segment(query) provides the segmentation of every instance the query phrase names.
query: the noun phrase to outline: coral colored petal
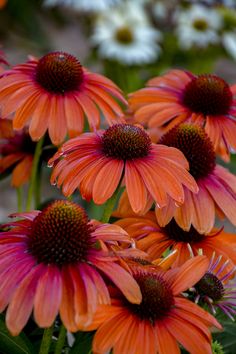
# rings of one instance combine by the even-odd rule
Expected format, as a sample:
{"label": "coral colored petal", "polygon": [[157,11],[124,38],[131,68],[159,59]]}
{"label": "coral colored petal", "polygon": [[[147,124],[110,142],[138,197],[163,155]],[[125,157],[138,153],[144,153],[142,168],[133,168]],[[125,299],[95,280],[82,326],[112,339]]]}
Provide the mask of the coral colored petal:
{"label": "coral colored petal", "polygon": [[29,129],[29,133],[32,139],[36,141],[38,141],[45,133],[48,127],[51,105],[50,97],[47,97],[49,96],[45,94],[40,97],[35,110],[32,115],[32,119],[30,123]]}
{"label": "coral colored petal", "polygon": [[173,315],[166,317],[164,324],[168,330],[176,339],[186,349],[192,354],[212,354],[211,343],[198,327],[192,325],[188,322],[186,322]]}
{"label": "coral colored petal", "polygon": [[133,303],[139,304],[141,301],[142,297],[140,289],[138,285],[132,276],[120,266],[117,264],[108,262],[96,261],[96,267],[99,269],[110,278],[113,282],[130,302]]}
{"label": "coral colored petal", "polygon": [[194,285],[195,285],[200,278],[206,273],[209,263],[209,261],[207,257],[203,256],[197,256],[193,258],[192,258],[187,261],[180,267],[172,285],[172,290],[174,295],[177,295],[182,292]]}
{"label": "coral colored petal", "polygon": [[23,153],[13,153],[15,154],[11,154],[2,158],[0,158],[0,173],[4,172],[7,169],[23,158],[24,158],[25,154]]}
{"label": "coral colored petal", "polygon": [[74,292],[74,298],[75,318],[75,322],[77,326],[80,324],[86,325],[87,323],[88,316],[87,315],[88,311],[87,310],[87,296],[86,292],[85,285],[80,274],[79,267],[76,267],[72,265],[68,267],[68,271],[70,274],[71,279],[73,284]]}
{"label": "coral colored petal", "polygon": [[155,207],[155,213],[158,224],[162,227],[166,226],[171,220],[175,213],[177,207],[174,201],[174,200],[169,197],[167,201],[167,205],[162,208]]}
{"label": "coral colored petal", "polygon": [[[175,303],[176,307],[189,313],[190,316],[195,316],[202,320],[208,327],[214,326],[219,329],[222,329],[222,327],[216,319],[216,318],[206,311],[201,308],[201,307],[190,301],[183,298],[177,297],[175,299]],[[179,311],[179,316],[181,316],[181,311]]]}
{"label": "coral colored petal", "polygon": [[79,187],[82,198],[87,199],[85,200],[90,201],[92,197],[93,191],[93,187],[97,176],[99,172],[107,163],[107,159],[105,158],[98,158],[97,161],[94,161],[94,164],[88,169],[86,174],[83,179]]}
{"label": "coral colored petal", "polygon": [[214,225],[215,217],[215,209],[214,202],[204,187],[204,184],[202,187],[200,183],[199,184],[199,190],[198,194],[192,194],[192,200],[194,208],[194,211],[192,215],[192,223],[196,230],[200,233],[207,233],[211,231]]}
{"label": "coral colored petal", "polygon": [[23,128],[28,121],[30,120],[31,116],[35,110],[37,106],[38,101],[40,97],[41,93],[40,91],[35,91],[35,93],[32,93],[31,97],[19,108],[16,110],[15,115],[13,121],[13,129],[14,129],[18,130]]}
{"label": "coral colored petal", "polygon": [[125,182],[128,198],[133,211],[136,213],[142,213],[147,203],[147,193],[143,180],[140,175],[139,170],[136,166],[135,162],[130,161],[126,161],[125,168]]}
{"label": "coral colored petal", "polygon": [[158,336],[158,353],[161,354],[180,354],[180,349],[175,338],[171,335],[164,325],[161,320],[156,322],[155,329],[157,330]]}
{"label": "coral colored petal", "polygon": [[64,139],[66,135],[67,130],[65,114],[64,110],[64,106],[63,97],[52,95],[50,99],[50,114],[48,124],[48,129],[49,135],[54,145],[59,145]]}
{"label": "coral colored petal", "polygon": [[95,130],[99,127],[100,123],[100,115],[99,111],[97,107],[91,99],[85,94],[84,94],[81,90],[77,96],[75,96],[75,97],[85,113],[87,117],[89,124],[91,130]]}
{"label": "coral colored petal", "polygon": [[124,166],[124,164],[123,160],[109,159],[111,160],[108,159],[105,165],[99,171],[94,183],[93,188],[93,199],[96,204],[102,204],[113,195],[120,181],[122,174]]}
{"label": "coral colored petal", "polygon": [[35,295],[35,293],[40,276],[45,272],[46,266],[40,264],[32,269],[31,271],[24,279],[18,287],[15,292],[8,307],[6,317],[6,323],[7,327],[12,335],[18,335],[23,328],[26,324],[32,312]]}
{"label": "coral colored petal", "polygon": [[130,325],[133,318],[126,310],[121,310],[118,314],[107,321],[99,327],[94,337],[93,344],[93,352],[103,354],[108,353],[111,349],[118,341],[121,336],[126,335]]}
{"label": "coral colored petal", "polygon": [[82,108],[78,102],[75,97],[71,96],[65,95],[64,100],[65,113],[66,117],[67,125],[70,138],[72,138],[78,135],[83,132],[84,124],[84,113]]}
{"label": "coral colored petal", "polygon": [[138,171],[140,174],[149,192],[156,203],[157,203],[158,207],[162,207],[166,205],[167,203],[167,198],[166,189],[164,183],[161,179],[158,174],[158,170],[157,172],[152,165],[150,165],[144,161],[140,161],[138,165],[137,164]]}
{"label": "coral colored petal", "polygon": [[183,230],[188,231],[190,229],[193,218],[194,210],[194,206],[192,198],[192,194],[189,190],[185,189],[185,199],[184,203],[180,206],[176,208],[175,214],[174,216],[175,220],[177,223]]}
{"label": "coral colored petal", "polygon": [[11,181],[12,186],[17,188],[24,184],[24,183],[28,182],[29,178],[30,178],[32,165],[33,160],[33,156],[29,155],[30,156],[26,156],[14,169],[12,173],[12,183]]}
{"label": "coral colored petal", "polygon": [[74,303],[75,295],[75,291],[72,279],[71,278],[70,273],[68,269],[64,267],[62,270],[62,299],[60,307],[60,315],[61,319],[68,331],[74,332],[77,331],[77,326],[75,322],[75,314],[76,316]]}
{"label": "coral colored petal", "polygon": [[17,87],[17,91],[14,90],[12,94],[9,97],[4,104],[2,108],[2,113],[1,113],[3,118],[7,117],[14,112],[20,107],[23,106],[26,101],[31,97],[33,92],[32,89],[31,85],[24,86],[24,84],[23,83],[23,87]]}
{"label": "coral colored petal", "polygon": [[41,327],[50,327],[53,323],[58,313],[62,295],[62,281],[60,272],[58,267],[48,265],[46,270],[40,279],[37,286],[34,303],[34,315],[36,323]]}

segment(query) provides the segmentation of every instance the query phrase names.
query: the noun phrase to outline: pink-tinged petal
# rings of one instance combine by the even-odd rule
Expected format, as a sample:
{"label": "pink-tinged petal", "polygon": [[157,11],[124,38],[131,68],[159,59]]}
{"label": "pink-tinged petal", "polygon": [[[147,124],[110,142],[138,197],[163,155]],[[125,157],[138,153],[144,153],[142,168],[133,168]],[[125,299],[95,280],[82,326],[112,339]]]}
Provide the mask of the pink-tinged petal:
{"label": "pink-tinged petal", "polygon": [[62,284],[61,275],[58,267],[48,265],[46,270],[40,279],[36,291],[34,305],[34,315],[36,323],[41,327],[50,327],[53,323],[58,313],[62,295]]}
{"label": "pink-tinged petal", "polygon": [[140,289],[137,283],[131,275],[119,265],[114,263],[98,261],[97,259],[95,266],[99,269],[112,280],[112,281],[120,290],[124,295],[131,303],[135,303],[139,304],[141,302],[142,296]]}
{"label": "pink-tinged petal", "polygon": [[37,215],[41,213],[41,211],[36,210],[32,210],[34,211],[26,212],[16,213],[10,214],[10,217],[15,217],[24,218],[28,220],[34,220],[34,219]]}
{"label": "pink-tinged petal", "polygon": [[110,224],[101,224],[101,226],[98,226],[94,232],[90,235],[96,240],[101,240],[105,242],[114,241],[128,242],[129,244],[131,241],[131,239],[126,231],[119,226],[118,225]]}
{"label": "pink-tinged petal", "polygon": [[230,221],[235,225],[236,225],[236,196],[231,193],[226,189],[224,184],[219,179],[213,175],[209,177],[204,179],[204,185],[211,195],[213,199],[218,206],[223,212]]}
{"label": "pink-tinged petal", "polygon": [[12,298],[7,310],[6,317],[6,323],[7,327],[12,335],[18,335],[26,324],[31,314],[33,307],[35,295],[36,288],[41,275],[45,272],[46,266],[40,264],[32,269],[30,273],[26,276],[21,283],[17,288]]}
{"label": "pink-tinged petal", "polygon": [[211,344],[208,338],[204,334],[201,329],[191,324],[180,319],[176,316],[172,314],[165,319],[164,325],[168,330],[176,339],[186,349],[192,354],[212,354]]}
{"label": "pink-tinged petal", "polygon": [[[98,173],[93,186],[93,199],[96,204],[102,204],[113,195],[120,181],[122,174],[124,166],[124,164],[123,160],[119,160],[111,159],[112,160],[107,160],[106,164],[102,167]],[[106,181],[106,183],[103,182]]]}
{"label": "pink-tinged petal", "polygon": [[142,213],[144,210],[147,204],[147,191],[145,187],[145,185],[141,176],[138,169],[136,167],[135,162],[130,161],[126,161],[125,170],[125,183],[128,197],[130,204],[132,208],[135,213]]}
{"label": "pink-tinged petal", "polygon": [[207,233],[211,231],[214,225],[215,217],[215,209],[214,202],[209,194],[204,187],[204,183],[201,187],[201,182],[199,182],[199,190],[198,194],[192,194],[192,200],[194,207],[194,211],[192,215],[192,223],[196,230],[200,233]]}
{"label": "pink-tinged petal", "polygon": [[48,123],[48,129],[49,135],[54,145],[59,145],[64,139],[66,135],[67,131],[66,120],[65,116],[64,107],[63,97],[57,96],[52,95],[50,99],[50,115]]}
{"label": "pink-tinged petal", "polygon": [[158,336],[158,353],[161,354],[178,354],[182,353],[180,351],[179,345],[178,345],[176,340],[173,336],[168,330],[165,326],[162,321],[157,321],[155,328],[157,330]]}
{"label": "pink-tinged petal", "polygon": [[216,165],[214,171],[214,175],[215,175],[219,178],[227,183],[227,185],[231,188],[234,193],[236,193],[236,176],[233,174],[228,170],[222,166],[218,165]]}
{"label": "pink-tinged petal", "polygon": [[97,307],[98,302],[97,295],[97,290],[92,278],[91,279],[90,273],[93,272],[93,268],[91,266],[87,266],[86,264],[81,263],[79,267],[80,274],[82,279],[83,280],[86,293],[87,301],[87,310],[89,318],[92,320],[92,316],[95,312]]}
{"label": "pink-tinged petal", "polygon": [[40,97],[35,110],[32,115],[32,119],[30,123],[29,129],[29,133],[33,140],[38,141],[45,133],[48,127],[48,123],[50,114],[51,104],[50,98],[45,94]]}
{"label": "pink-tinged petal", "polygon": [[[12,296],[19,285],[24,278],[30,271],[35,264],[34,260],[30,259],[30,258],[26,260],[24,255],[22,259],[15,263],[11,265],[11,267],[5,269],[5,272],[2,273],[0,279],[1,279],[0,284],[0,312],[1,312],[5,309],[7,305],[11,300]],[[6,267],[7,267],[6,261],[5,263]],[[11,259],[11,261],[13,257],[12,255]]]}
{"label": "pink-tinged petal", "polygon": [[84,113],[82,108],[78,102],[75,97],[66,95],[64,97],[64,102],[65,112],[68,130],[70,138],[72,138],[78,135],[83,132],[84,124]]}
{"label": "pink-tinged petal", "polygon": [[177,207],[174,201],[174,200],[169,197],[167,203],[167,204],[165,207],[161,208],[156,207],[155,209],[155,213],[158,224],[162,227],[166,226],[171,220],[175,213]]}
{"label": "pink-tinged petal", "polygon": [[100,124],[100,115],[99,111],[97,107],[91,99],[85,94],[81,91],[80,91],[78,95],[79,96],[75,96],[78,102],[82,108],[86,115],[88,120],[89,126],[91,130],[95,130],[99,128]]}
{"label": "pink-tinged petal", "polygon": [[129,329],[129,327],[134,319],[126,310],[121,311],[117,314],[100,326],[96,333],[94,337],[93,344],[93,353],[99,353],[104,354],[109,352],[113,346],[117,343],[122,336],[126,335]]}
{"label": "pink-tinged petal", "polygon": [[207,257],[203,256],[197,256],[193,258],[192,258],[187,261],[179,268],[174,280],[172,284],[172,287],[173,295],[177,295],[186,290],[197,283],[197,281],[201,279],[202,277],[206,272],[208,268],[209,263],[209,259]]}
{"label": "pink-tinged petal", "polygon": [[65,326],[69,331],[73,332],[77,331],[77,326],[75,320],[76,315],[74,302],[75,300],[75,291],[73,282],[68,268],[64,267],[61,272],[62,278],[62,298],[60,306],[60,316],[62,321]]}
{"label": "pink-tinged petal", "polygon": [[104,281],[100,274],[96,271],[93,267],[91,272],[91,267],[90,267],[87,265],[88,271],[90,272],[90,276],[97,290],[97,294],[98,302],[99,304],[103,304],[105,305],[110,304],[110,297],[109,292],[107,286]]}

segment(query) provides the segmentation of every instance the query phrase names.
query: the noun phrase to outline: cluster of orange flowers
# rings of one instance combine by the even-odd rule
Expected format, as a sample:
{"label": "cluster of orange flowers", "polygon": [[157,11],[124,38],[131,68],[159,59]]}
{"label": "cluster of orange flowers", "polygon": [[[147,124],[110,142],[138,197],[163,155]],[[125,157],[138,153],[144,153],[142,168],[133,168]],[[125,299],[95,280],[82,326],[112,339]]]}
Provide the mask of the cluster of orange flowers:
{"label": "cluster of orange flowers", "polygon": [[[0,173],[12,171],[12,186],[19,187],[30,178],[35,153],[46,134],[58,151],[46,161],[52,169],[51,184],[60,187],[64,196],[70,198],[52,202],[40,211],[33,210],[14,214],[18,219],[3,225],[0,237],[0,311],[6,310],[6,325],[13,336],[19,334],[33,312],[37,325],[46,329],[52,325],[58,313],[66,329],[71,332],[96,330],[92,344],[94,353],[106,354],[112,349],[115,354],[179,354],[181,346],[193,354],[212,353],[210,328],[222,329],[214,314],[220,310],[233,319],[236,312],[236,286],[233,280],[236,260],[236,236],[215,227],[216,216],[220,219],[226,218],[236,226],[236,176],[216,162],[217,155],[228,163],[231,154],[236,148],[236,85],[230,87],[223,79],[211,74],[197,76],[187,71],[173,70],[162,76],[150,80],[146,87],[130,94],[127,102],[119,88],[108,78],[85,69],[75,57],[63,52],[52,52],[39,59],[32,58],[27,62],[2,72],[0,80],[0,105],[2,118],[0,122]],[[86,211],[70,199],[78,190],[83,199],[106,207],[101,221],[89,220]],[[213,315],[200,307],[206,305]],[[117,208],[112,210],[119,195]]]}

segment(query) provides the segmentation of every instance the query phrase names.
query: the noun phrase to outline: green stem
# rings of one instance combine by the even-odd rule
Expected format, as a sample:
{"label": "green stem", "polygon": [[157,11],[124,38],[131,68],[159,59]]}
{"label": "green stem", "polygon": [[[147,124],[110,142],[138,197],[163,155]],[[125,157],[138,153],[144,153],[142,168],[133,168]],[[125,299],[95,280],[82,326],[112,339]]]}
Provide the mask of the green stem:
{"label": "green stem", "polygon": [[37,177],[38,168],[40,156],[41,156],[42,148],[44,137],[42,137],[38,142],[36,146],[32,168],[32,170],[30,180],[28,193],[26,205],[26,210],[30,212],[33,195],[35,188]]}
{"label": "green stem", "polygon": [[45,329],[44,332],[40,348],[39,353],[40,354],[48,354],[50,348],[51,342],[52,337],[54,328],[54,324],[50,327]]}
{"label": "green stem", "polygon": [[41,189],[41,185],[42,169],[42,165],[41,163],[38,167],[38,170],[36,174],[35,182],[36,188],[34,188],[34,195],[35,205],[36,209],[38,209],[40,205]]}
{"label": "green stem", "polygon": [[103,223],[105,223],[109,222],[110,217],[114,208],[115,204],[119,191],[119,186],[118,186],[115,192],[111,198],[106,201],[105,206],[102,217],[100,221]]}
{"label": "green stem", "polygon": [[65,342],[66,336],[67,331],[63,324],[62,324],[60,328],[58,339],[58,341],[57,341],[55,349],[54,354],[61,354],[62,352],[63,347]]}
{"label": "green stem", "polygon": [[23,198],[22,187],[18,187],[17,190],[17,202],[18,212],[22,212],[22,204]]}

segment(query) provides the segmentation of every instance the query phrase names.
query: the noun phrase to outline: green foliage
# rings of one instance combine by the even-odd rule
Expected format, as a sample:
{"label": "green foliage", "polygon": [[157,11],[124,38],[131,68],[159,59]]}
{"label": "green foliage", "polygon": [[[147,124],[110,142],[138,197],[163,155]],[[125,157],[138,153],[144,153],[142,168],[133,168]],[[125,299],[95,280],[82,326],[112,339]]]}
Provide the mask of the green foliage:
{"label": "green foliage", "polygon": [[18,336],[11,336],[5,325],[4,316],[0,314],[0,350],[1,354],[33,354],[35,353],[32,345],[28,338],[22,333]]}

